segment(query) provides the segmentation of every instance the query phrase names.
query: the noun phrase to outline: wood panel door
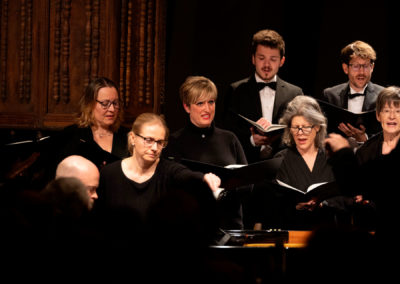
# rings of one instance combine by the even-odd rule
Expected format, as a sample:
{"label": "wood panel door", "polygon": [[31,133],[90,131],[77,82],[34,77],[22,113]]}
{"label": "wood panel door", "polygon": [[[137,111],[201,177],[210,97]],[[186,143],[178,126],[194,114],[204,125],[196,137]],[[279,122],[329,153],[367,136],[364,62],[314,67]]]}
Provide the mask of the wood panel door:
{"label": "wood panel door", "polygon": [[125,104],[126,124],[130,124],[139,113],[146,111],[159,112],[164,96],[165,0],[88,0],[84,1],[76,0],[0,0],[0,128],[57,129],[73,123],[74,115],[78,110],[78,101],[90,79],[96,76],[105,76],[115,81],[119,86]]}

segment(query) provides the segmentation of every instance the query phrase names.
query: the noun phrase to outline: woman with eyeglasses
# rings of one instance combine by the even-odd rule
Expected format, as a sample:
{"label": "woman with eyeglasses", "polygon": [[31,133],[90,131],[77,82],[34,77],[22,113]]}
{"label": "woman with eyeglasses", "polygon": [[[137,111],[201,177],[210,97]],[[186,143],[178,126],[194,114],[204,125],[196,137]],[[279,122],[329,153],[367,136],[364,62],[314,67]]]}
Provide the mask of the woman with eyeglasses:
{"label": "woman with eyeglasses", "polygon": [[376,117],[382,127],[383,131],[372,137],[366,142],[354,153],[350,147],[348,141],[341,136],[333,133],[326,139],[326,143],[329,144],[333,152],[331,160],[333,168],[337,174],[337,180],[341,180],[347,187],[346,189],[357,193],[354,202],[364,206],[372,204],[376,206],[377,219],[370,219],[369,229],[374,229],[382,235],[384,232],[391,234],[391,230],[394,225],[398,223],[398,202],[399,198],[398,181],[400,157],[400,148],[399,144],[400,134],[400,88],[396,86],[390,86],[383,89],[379,94],[376,101]]}
{"label": "woman with eyeglasses", "polygon": [[[297,96],[288,105],[286,110],[278,123],[288,126],[282,135],[282,141],[287,147],[276,154],[275,157],[283,157],[282,163],[277,175],[276,179],[286,184],[305,192],[309,186],[317,183],[334,181],[334,176],[331,168],[327,162],[327,158],[325,153],[324,140],[326,136],[327,120],[322,112],[318,103],[314,98],[307,96]],[[310,229],[314,226],[325,220],[317,208],[319,204],[314,198],[305,201],[297,196],[284,194],[277,189],[275,193],[274,207],[276,220],[274,225],[286,229]]]}
{"label": "woman with eyeglasses", "polygon": [[87,86],[83,95],[80,100],[80,111],[75,124],[70,126],[66,127],[62,133],[60,141],[62,146],[60,160],[70,155],[74,154],[83,156],[92,161],[100,169],[106,164],[123,158],[129,156],[126,143],[126,136],[129,130],[127,128],[120,126],[123,119],[123,113],[121,100],[117,85],[110,79],[103,77],[99,77],[93,79]]}
{"label": "woman with eyeglasses", "polygon": [[98,192],[98,200],[96,210],[104,219],[106,224],[122,229],[117,225],[125,219],[128,223],[126,229],[137,231],[144,229],[149,219],[149,214],[162,198],[174,189],[182,189],[186,192],[200,188],[203,193],[211,195],[211,200],[215,202],[211,192],[217,190],[220,184],[220,178],[211,173],[204,174],[200,172],[195,172],[176,162],[161,158],[161,154],[167,143],[169,131],[165,121],[161,116],[153,113],[143,113],[136,118],[128,135],[128,146],[131,156],[105,166],[101,171]]}

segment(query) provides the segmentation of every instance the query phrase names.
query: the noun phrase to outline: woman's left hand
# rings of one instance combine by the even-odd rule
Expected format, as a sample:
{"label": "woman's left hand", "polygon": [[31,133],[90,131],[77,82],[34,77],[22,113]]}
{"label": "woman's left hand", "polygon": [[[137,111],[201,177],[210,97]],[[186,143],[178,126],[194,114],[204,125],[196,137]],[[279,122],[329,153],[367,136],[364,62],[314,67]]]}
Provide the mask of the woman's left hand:
{"label": "woman's left hand", "polygon": [[209,173],[205,174],[203,179],[208,185],[212,191],[216,191],[218,190],[220,185],[221,185],[221,179],[219,177],[212,173]]}
{"label": "woman's left hand", "polygon": [[305,210],[312,211],[316,208],[317,204],[317,202],[313,199],[309,200],[311,201],[305,202],[301,202],[296,204],[296,209],[299,210]]}

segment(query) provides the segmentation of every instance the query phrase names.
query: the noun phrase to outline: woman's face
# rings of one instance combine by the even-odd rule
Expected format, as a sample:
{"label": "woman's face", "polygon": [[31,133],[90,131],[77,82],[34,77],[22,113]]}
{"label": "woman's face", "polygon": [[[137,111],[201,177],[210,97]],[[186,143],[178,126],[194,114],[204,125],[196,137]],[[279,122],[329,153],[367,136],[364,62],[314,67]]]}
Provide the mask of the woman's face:
{"label": "woman's face", "polygon": [[211,98],[211,96],[205,96],[200,98],[198,102],[188,105],[184,104],[185,111],[189,114],[191,122],[196,126],[200,128],[204,128],[209,127],[214,119],[215,115],[215,110],[216,106],[215,103],[215,99]]}
{"label": "woman's face", "polygon": [[162,151],[165,142],[165,138],[166,132],[163,126],[159,123],[145,123],[141,128],[140,133],[136,133],[130,132],[131,137],[134,145],[133,155],[143,160],[144,161],[152,163],[158,160]]}
{"label": "woman's face", "polygon": [[315,147],[315,141],[316,135],[319,130],[319,126],[314,126],[302,116],[293,116],[291,123],[291,134],[295,142],[297,148],[300,152],[304,152],[311,149]]}
{"label": "woman's face", "polygon": [[119,106],[120,108],[118,93],[116,89],[112,87],[104,87],[99,89],[96,103],[94,107],[93,112],[94,121],[95,125],[105,128],[107,128],[113,125],[117,119],[119,112]]}
{"label": "woman's face", "polygon": [[377,119],[381,124],[384,133],[389,134],[393,134],[397,135],[400,131],[400,106],[397,107],[393,105],[395,104],[390,104],[390,105],[386,103],[384,107],[382,108],[381,112],[377,113]]}

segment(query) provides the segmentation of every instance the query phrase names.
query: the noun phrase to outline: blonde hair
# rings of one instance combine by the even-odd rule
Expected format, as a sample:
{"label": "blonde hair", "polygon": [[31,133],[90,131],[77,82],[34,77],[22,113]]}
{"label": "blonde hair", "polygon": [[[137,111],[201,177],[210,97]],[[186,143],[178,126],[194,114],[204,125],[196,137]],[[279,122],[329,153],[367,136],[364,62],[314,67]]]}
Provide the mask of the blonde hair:
{"label": "blonde hair", "polygon": [[[166,122],[163,116],[153,113],[141,113],[135,120],[132,125],[132,128],[130,132],[135,133],[133,134],[138,134],[141,132],[142,128],[145,124],[157,124],[161,125],[164,129],[165,131],[165,135],[164,140],[168,140],[169,134],[169,130]],[[133,154],[133,144],[131,140],[131,135],[128,135],[128,150],[131,155]]]}
{"label": "blonde hair", "polygon": [[217,97],[217,89],[214,83],[209,79],[203,76],[189,76],[181,86],[179,92],[181,100],[184,104],[189,105],[198,102],[202,98],[206,98],[210,97],[215,100]]}

